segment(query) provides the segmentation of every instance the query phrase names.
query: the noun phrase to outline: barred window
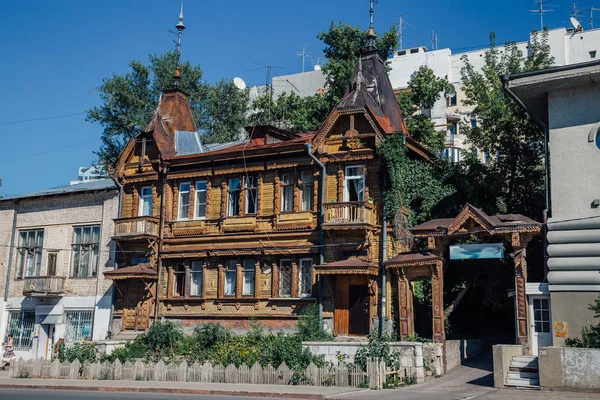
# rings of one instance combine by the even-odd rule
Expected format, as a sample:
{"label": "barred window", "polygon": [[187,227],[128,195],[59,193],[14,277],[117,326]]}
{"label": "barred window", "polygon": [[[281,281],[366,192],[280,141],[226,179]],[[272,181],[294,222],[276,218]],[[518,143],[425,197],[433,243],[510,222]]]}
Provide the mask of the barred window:
{"label": "barred window", "polygon": [[[14,350],[21,351],[31,350],[32,346],[35,318],[35,312],[31,311],[11,311],[9,314],[6,335],[11,333],[13,336],[13,346]],[[7,335],[4,341],[7,342]]]}
{"label": "barred window", "polygon": [[193,261],[191,264],[191,269],[190,296],[202,296],[203,290],[203,267],[204,263],[200,261]]}
{"label": "barred window", "polygon": [[232,296],[236,294],[237,267],[237,260],[228,260],[227,263],[225,275],[225,283],[224,294]]}
{"label": "barred window", "polygon": [[255,291],[255,276],[256,272],[255,268],[256,261],[253,259],[245,259],[243,262],[243,280],[242,295],[253,296]]}
{"label": "barred window", "polygon": [[312,289],[312,259],[308,258],[300,259],[299,272],[299,288],[298,286],[299,293],[299,297],[306,297],[311,295]]}
{"label": "barred window", "polygon": [[312,171],[303,171],[301,174],[301,205],[303,211],[313,211],[313,184],[314,186]]}
{"label": "barred window", "polygon": [[292,297],[292,277],[293,273],[292,260],[290,259],[284,259],[280,261],[280,278],[279,297]]}
{"label": "barred window", "polygon": [[99,258],[100,226],[96,226],[74,227],[74,236],[72,248],[73,255],[71,277],[96,277]]}
{"label": "barred window", "polygon": [[19,234],[19,244],[18,251],[19,257],[17,274],[17,278],[40,276],[44,230],[39,230],[21,231]]}
{"label": "barred window", "polygon": [[93,310],[73,310],[71,311],[65,311],[67,323],[66,336],[66,342],[82,342],[84,339],[91,340]]}

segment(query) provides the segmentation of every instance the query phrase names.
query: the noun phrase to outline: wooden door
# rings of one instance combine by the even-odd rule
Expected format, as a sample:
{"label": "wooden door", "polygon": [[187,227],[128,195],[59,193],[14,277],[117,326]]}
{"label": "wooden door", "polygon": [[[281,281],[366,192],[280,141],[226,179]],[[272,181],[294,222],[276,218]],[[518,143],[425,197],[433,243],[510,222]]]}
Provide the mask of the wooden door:
{"label": "wooden door", "polygon": [[[338,335],[357,334],[355,335],[368,334],[370,329],[370,305],[369,307],[370,297],[368,291],[368,278],[363,275],[337,275],[335,282],[334,309],[334,334]],[[353,296],[351,289],[357,286],[365,289],[358,289],[361,295],[367,293],[364,302],[367,306],[361,309],[367,308],[367,313],[362,312],[366,316],[366,327],[359,329],[358,333],[351,330],[350,327],[351,296]],[[365,318],[363,315],[357,318]]]}
{"label": "wooden door", "polygon": [[348,333],[352,335],[369,335],[370,316],[369,291],[367,285],[350,285],[348,294],[349,298],[348,302],[349,306],[349,324]]}
{"label": "wooden door", "polygon": [[122,330],[139,330],[143,331],[147,329],[149,325],[149,320],[150,310],[152,303],[150,299],[151,297],[142,282],[138,280],[129,280],[125,294],[123,313]]}
{"label": "wooden door", "polygon": [[149,317],[150,313],[151,303],[150,294],[142,283],[138,292],[139,298],[136,309],[136,330],[144,331],[148,329],[149,325]]}

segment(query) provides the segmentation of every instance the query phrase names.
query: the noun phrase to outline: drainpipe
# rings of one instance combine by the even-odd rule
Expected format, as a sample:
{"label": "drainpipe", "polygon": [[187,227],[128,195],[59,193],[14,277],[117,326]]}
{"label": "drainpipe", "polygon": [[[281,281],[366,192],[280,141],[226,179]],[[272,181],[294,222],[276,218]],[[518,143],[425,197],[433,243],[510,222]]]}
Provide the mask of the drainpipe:
{"label": "drainpipe", "polygon": [[548,257],[546,249],[548,245],[547,238],[547,219],[552,216],[551,209],[550,182],[549,142],[549,135],[548,126],[541,119],[531,112],[517,96],[513,93],[509,87],[510,77],[502,74],[501,79],[505,92],[531,117],[535,124],[539,126],[542,130],[544,135],[544,147],[545,169],[545,209],[543,212],[543,222],[544,260],[544,281],[547,281],[548,269]]}
{"label": "drainpipe", "polygon": [[[382,223],[382,249],[381,272],[381,303],[380,308],[379,329],[379,335],[382,336],[384,332],[384,327],[386,308],[386,290],[387,280],[385,264],[387,253],[387,227],[386,208],[385,195],[382,198],[382,214],[383,218]],[[384,173],[383,180],[383,185],[384,191],[387,183],[386,176]]]}
{"label": "drainpipe", "polygon": [[[305,147],[309,156],[321,169],[321,179],[320,192],[321,190],[320,199],[321,199],[319,220],[320,234],[319,264],[320,265],[324,265],[324,248],[325,236],[323,228],[324,216],[325,191],[326,179],[326,168],[323,163],[318,160],[312,153],[312,144],[305,144]],[[323,310],[323,277],[319,277],[318,301],[319,315],[321,326],[323,325],[323,320],[322,316]]]}
{"label": "drainpipe", "polygon": [[19,203],[16,200],[14,203],[15,207],[14,211],[12,228],[10,245],[9,252],[9,258],[8,263],[6,280],[4,294],[4,302],[7,302],[9,292],[9,288],[11,273],[13,258],[13,253],[15,237],[16,232],[17,214],[17,207]]}
{"label": "drainpipe", "polygon": [[155,302],[155,310],[154,317],[155,323],[158,319],[159,309],[159,290],[161,282],[162,270],[162,262],[161,255],[163,248],[164,227],[165,217],[165,210],[166,202],[165,202],[167,183],[167,179],[168,165],[163,163],[162,173],[162,177],[163,181],[162,188],[160,208],[159,229],[159,240],[157,258],[158,256],[157,270],[158,274],[157,279],[155,294],[156,295]]}
{"label": "drainpipe", "polygon": [[[113,170],[109,171],[109,175],[117,187],[119,192],[118,199],[118,203],[117,218],[120,218],[122,214],[123,185],[119,181],[115,175],[114,177]],[[110,322],[109,331],[110,335],[109,340],[112,336],[112,324],[114,316],[115,292],[115,282],[111,286],[111,307],[109,320]],[[119,246],[115,244],[114,258],[114,262],[117,270],[118,267],[119,251]]]}

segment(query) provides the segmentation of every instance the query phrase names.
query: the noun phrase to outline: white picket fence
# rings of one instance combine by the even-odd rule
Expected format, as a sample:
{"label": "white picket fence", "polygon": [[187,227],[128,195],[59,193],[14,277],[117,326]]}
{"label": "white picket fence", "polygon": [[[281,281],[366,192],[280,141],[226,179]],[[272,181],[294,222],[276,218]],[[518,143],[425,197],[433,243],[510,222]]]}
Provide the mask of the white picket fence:
{"label": "white picket fence", "polygon": [[368,387],[374,389],[382,388],[387,375],[394,374],[400,379],[412,376],[411,372],[408,368],[397,371],[389,371],[383,362],[373,358],[368,361],[366,371],[355,364],[318,367],[312,363],[304,370],[291,370],[285,363],[276,368],[270,365],[263,367],[256,362],[252,367],[231,365],[225,366],[220,364],[200,363],[189,364],[184,360],[178,364],[172,363],[166,364],[161,360],[156,363],[145,363],[140,360],[122,363],[118,359],[113,363],[106,362],[86,363],[82,364],[78,361],[62,363],[58,360],[21,360],[13,361],[10,370],[11,377],[16,378],[92,379],[105,380],[156,381],[214,383],[266,384],[353,387]]}

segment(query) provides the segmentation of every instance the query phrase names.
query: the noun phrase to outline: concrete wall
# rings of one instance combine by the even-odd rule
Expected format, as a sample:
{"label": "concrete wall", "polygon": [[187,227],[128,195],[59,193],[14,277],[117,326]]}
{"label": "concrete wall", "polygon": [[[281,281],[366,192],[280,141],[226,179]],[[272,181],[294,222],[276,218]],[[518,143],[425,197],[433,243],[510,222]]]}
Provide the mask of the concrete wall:
{"label": "concrete wall", "polygon": [[590,349],[568,348],[549,347],[540,349],[538,358],[539,362],[540,385],[545,388],[564,388],[593,391],[600,391],[600,349]]}
{"label": "concrete wall", "polygon": [[552,344],[555,346],[563,346],[564,342],[567,337],[581,337],[581,331],[583,327],[598,323],[598,319],[594,320],[594,312],[588,309],[588,304],[593,304],[599,293],[593,292],[552,292],[550,296],[551,300],[551,311],[553,324],[563,322],[567,324],[568,332],[568,336],[564,337],[555,335],[559,332],[553,331],[553,340]]}
{"label": "concrete wall", "polygon": [[509,370],[511,357],[523,355],[524,350],[523,346],[515,345],[493,345],[493,358],[494,388],[503,388],[505,384],[507,373]]}

